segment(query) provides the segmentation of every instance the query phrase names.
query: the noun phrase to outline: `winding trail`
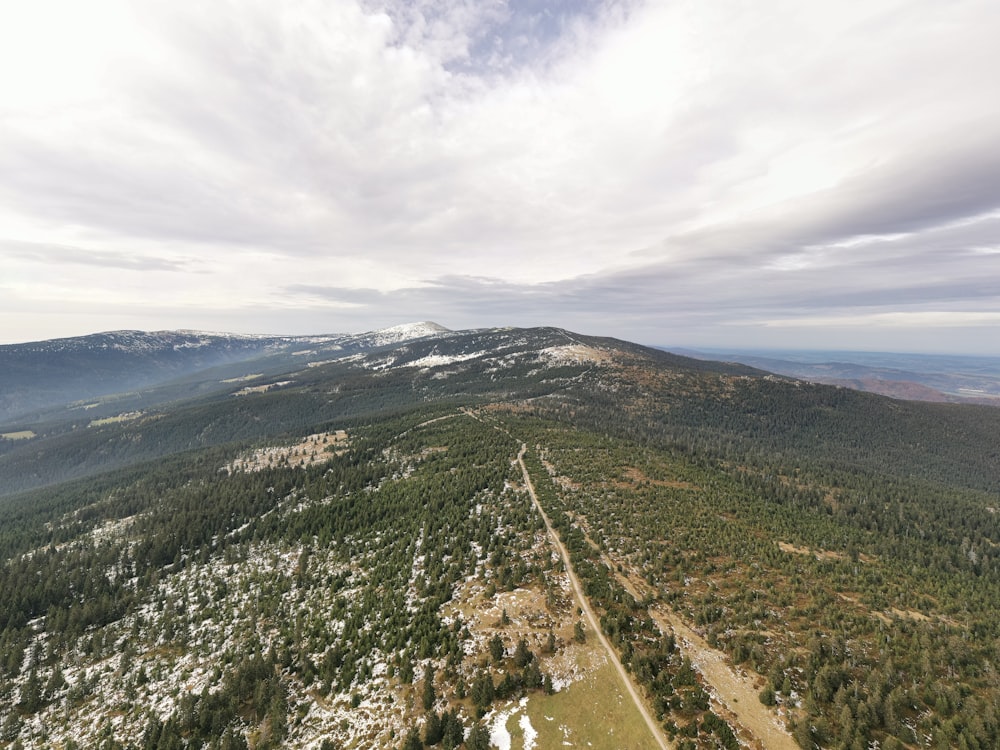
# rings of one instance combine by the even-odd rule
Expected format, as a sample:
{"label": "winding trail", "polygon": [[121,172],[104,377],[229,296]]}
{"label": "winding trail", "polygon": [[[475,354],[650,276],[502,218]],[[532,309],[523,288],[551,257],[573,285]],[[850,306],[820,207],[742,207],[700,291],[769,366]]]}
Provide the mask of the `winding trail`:
{"label": "winding trail", "polygon": [[544,521],[548,534],[563,560],[570,583],[578,602],[586,617],[592,631],[598,638],[618,674],[620,679],[646,723],[661,750],[668,750],[672,747],[660,727],[651,714],[620,661],[618,655],[605,636],[598,620],[574,572],[566,549],[553,528],[549,519],[538,499],[523,457],[528,447],[523,442],[517,459],[532,501]]}

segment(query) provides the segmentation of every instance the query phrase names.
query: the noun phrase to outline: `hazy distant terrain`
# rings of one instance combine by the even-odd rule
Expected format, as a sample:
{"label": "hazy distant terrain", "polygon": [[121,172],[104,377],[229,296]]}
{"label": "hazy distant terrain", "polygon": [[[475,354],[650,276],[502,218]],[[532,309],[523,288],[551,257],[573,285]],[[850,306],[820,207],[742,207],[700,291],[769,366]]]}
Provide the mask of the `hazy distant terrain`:
{"label": "hazy distant terrain", "polygon": [[[447,330],[433,323],[416,323],[364,334],[331,334],[312,336],[254,336],[186,331],[117,331],[81,337],[0,346],[0,425],[20,419],[40,419],[63,407],[74,407],[103,416],[106,398],[116,404],[112,409],[151,403],[150,389],[175,384],[175,390],[160,391],[160,398],[186,397],[198,390],[225,390],[225,382],[248,375],[287,371],[305,362],[340,358],[376,347]],[[222,388],[214,388],[208,383],[223,383]]]}
{"label": "hazy distant terrain", "polygon": [[1000,405],[1000,357],[904,354],[869,352],[795,351],[744,351],[671,349],[676,352],[703,359],[733,361],[771,372],[813,382],[841,386],[904,399],[945,402]]}

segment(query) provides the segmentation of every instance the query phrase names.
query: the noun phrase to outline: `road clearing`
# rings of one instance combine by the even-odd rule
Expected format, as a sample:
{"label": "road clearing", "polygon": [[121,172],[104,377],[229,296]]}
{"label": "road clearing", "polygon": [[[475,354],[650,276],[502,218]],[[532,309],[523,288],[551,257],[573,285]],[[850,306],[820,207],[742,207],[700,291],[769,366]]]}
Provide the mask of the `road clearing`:
{"label": "road clearing", "polygon": [[531,479],[523,458],[528,446],[523,443],[517,457],[528,491],[533,503],[544,521],[548,534],[564,563],[570,583],[578,603],[586,618],[591,630],[596,636],[607,653],[610,662],[614,667],[622,683],[645,721],[650,732],[661,750],[668,750],[673,747],[668,741],[663,731],[652,715],[620,661],[617,653],[605,636],[597,618],[573,570],[568,553],[551,524],[550,520],[539,502]]}

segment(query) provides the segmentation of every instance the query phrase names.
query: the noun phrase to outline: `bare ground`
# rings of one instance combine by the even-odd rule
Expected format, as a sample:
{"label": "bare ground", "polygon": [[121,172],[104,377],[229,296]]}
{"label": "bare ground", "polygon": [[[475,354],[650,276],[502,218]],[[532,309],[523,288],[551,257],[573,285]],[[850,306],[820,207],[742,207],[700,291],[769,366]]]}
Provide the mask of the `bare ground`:
{"label": "bare ground", "polygon": [[800,750],[798,745],[775,713],[759,701],[759,689],[754,683],[754,677],[737,672],[727,661],[724,653],[713,648],[674,613],[666,610],[651,609],[650,613],[661,629],[672,628],[683,653],[688,656],[693,666],[702,676],[709,687],[714,702],[721,705],[725,718],[732,718],[742,731],[739,736],[751,746],[771,750]]}

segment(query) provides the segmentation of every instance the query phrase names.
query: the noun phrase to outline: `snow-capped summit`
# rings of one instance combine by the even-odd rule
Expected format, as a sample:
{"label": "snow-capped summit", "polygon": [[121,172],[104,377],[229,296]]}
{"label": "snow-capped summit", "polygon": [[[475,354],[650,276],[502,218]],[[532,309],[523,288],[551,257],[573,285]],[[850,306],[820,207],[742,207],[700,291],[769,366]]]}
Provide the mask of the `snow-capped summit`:
{"label": "snow-capped summit", "polygon": [[453,333],[449,329],[430,321],[423,321],[412,323],[402,324],[357,335],[357,339],[364,339],[370,345],[375,347],[398,343],[406,341],[444,334]]}

